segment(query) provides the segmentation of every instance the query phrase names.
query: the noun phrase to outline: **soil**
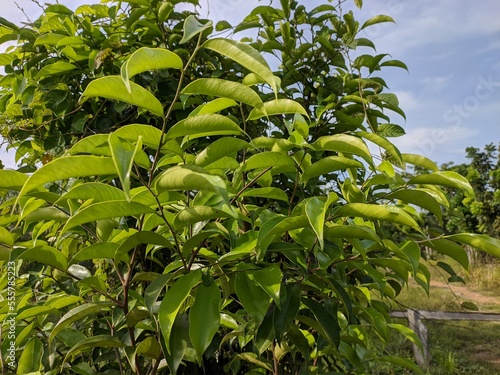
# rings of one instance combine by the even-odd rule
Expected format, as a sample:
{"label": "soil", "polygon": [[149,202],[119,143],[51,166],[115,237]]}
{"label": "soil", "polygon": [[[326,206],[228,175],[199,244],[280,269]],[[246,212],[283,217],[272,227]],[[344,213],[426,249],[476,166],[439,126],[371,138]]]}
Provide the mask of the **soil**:
{"label": "soil", "polygon": [[483,305],[496,305],[500,306],[500,298],[496,297],[488,296],[472,290],[468,289],[466,285],[452,284],[448,284],[448,283],[436,280],[431,280],[431,287],[442,288],[448,289],[455,294],[461,302],[468,301],[472,302],[478,306]]}

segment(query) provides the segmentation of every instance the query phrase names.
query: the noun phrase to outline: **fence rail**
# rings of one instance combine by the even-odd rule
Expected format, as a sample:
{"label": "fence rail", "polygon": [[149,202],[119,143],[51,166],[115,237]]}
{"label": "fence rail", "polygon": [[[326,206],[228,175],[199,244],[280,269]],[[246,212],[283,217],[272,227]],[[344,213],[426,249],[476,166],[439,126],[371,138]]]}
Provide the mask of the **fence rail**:
{"label": "fence rail", "polygon": [[421,320],[459,320],[482,321],[500,321],[500,314],[496,313],[468,312],[433,311],[409,309],[405,311],[391,311],[390,316],[394,318],[403,318],[408,319],[409,327],[414,330],[417,335],[420,339],[423,345],[423,353],[417,345],[413,345],[413,348],[415,360],[421,367],[428,368],[430,361],[430,357],[427,326]]}

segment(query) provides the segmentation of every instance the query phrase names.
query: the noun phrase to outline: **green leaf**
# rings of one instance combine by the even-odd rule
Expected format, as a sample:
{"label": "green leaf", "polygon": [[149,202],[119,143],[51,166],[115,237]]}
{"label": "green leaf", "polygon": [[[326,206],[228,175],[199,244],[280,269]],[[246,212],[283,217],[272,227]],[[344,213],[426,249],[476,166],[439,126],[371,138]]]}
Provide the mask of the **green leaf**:
{"label": "green leaf", "polygon": [[384,356],[376,358],[376,361],[386,362],[392,364],[399,366],[405,367],[418,374],[424,374],[423,370],[412,361],[410,359],[404,358],[397,356]]}
{"label": "green leaf", "polygon": [[142,140],[142,143],[149,148],[156,150],[159,146],[162,139],[162,134],[161,130],[154,127],[155,126],[140,124],[132,124],[121,127],[114,132],[114,135],[122,139],[135,143],[141,136]]}
{"label": "green leaf", "polygon": [[133,216],[137,216],[149,213],[154,213],[155,211],[149,207],[139,203],[126,201],[108,201],[95,203],[85,207],[79,211],[69,219],[63,228],[60,232],[61,235],[70,229],[79,225],[100,220],[114,218]]}
{"label": "green leaf", "polygon": [[275,301],[276,305],[280,308],[282,307],[280,296],[281,283],[283,276],[280,269],[278,265],[273,265],[257,271],[253,272],[254,281],[258,283],[271,298]]}
{"label": "green leaf", "polygon": [[251,111],[249,115],[248,120],[256,120],[265,116],[279,115],[284,114],[301,114],[309,118],[307,111],[297,102],[289,99],[276,99],[264,103],[262,109],[256,108]]}
{"label": "green leaf", "polygon": [[37,38],[33,45],[35,46],[40,45],[56,45],[63,39],[67,37],[67,35],[65,35],[54,33],[48,33],[42,35]]}
{"label": "green leaf", "polygon": [[461,303],[461,307],[468,310],[475,311],[479,311],[479,308],[472,302],[466,301]]}
{"label": "green leaf", "polygon": [[10,260],[13,261],[18,259],[22,259],[39,262],[39,263],[53,267],[63,271],[67,269],[67,260],[65,256],[60,251],[55,248],[45,245],[37,246],[31,248],[16,248],[11,251],[10,256]]}
{"label": "green leaf", "polygon": [[494,256],[500,259],[500,240],[495,238],[490,237],[486,235],[481,234],[465,233],[460,233],[462,234],[457,234],[445,236],[445,238],[460,242],[476,248]]}
{"label": "green leaf", "polygon": [[324,248],[324,241],[323,232],[325,220],[326,215],[330,205],[338,200],[337,194],[333,193],[329,193],[326,199],[322,199],[318,197],[313,197],[307,200],[305,207],[305,212],[311,226],[317,236],[318,242],[321,250],[325,249]]}
{"label": "green leaf", "polygon": [[471,196],[474,196],[474,191],[468,180],[466,178],[455,172],[449,171],[441,171],[439,172],[435,172],[431,174],[424,174],[416,176],[409,180],[407,184],[409,185],[416,184],[439,185],[460,189],[462,190]]}
{"label": "green leaf", "polygon": [[442,212],[440,204],[435,200],[433,196],[421,190],[417,189],[401,189],[403,190],[398,190],[386,196],[387,199],[396,199],[401,200],[405,202],[413,204],[423,208],[434,214],[441,222],[442,218]]}
{"label": "green leaf", "polygon": [[377,134],[383,137],[398,137],[402,136],[406,134],[404,130],[401,126],[393,124],[387,124],[380,124],[377,129]]}
{"label": "green leaf", "polygon": [[351,168],[362,169],[363,165],[361,162],[348,158],[340,156],[330,156],[323,158],[306,168],[302,174],[300,179],[302,183],[306,183],[309,179],[328,174],[334,171],[341,170],[345,170]]}
{"label": "green leaf", "polygon": [[[172,353],[170,354],[165,348],[164,354],[170,370],[173,375],[177,374],[177,370],[181,363],[188,348],[189,340],[189,324],[187,314],[178,315],[172,327],[170,338],[170,346]],[[194,363],[194,354],[192,357]],[[164,346],[164,339],[163,344]]]}
{"label": "green leaf", "polygon": [[164,114],[162,104],[152,93],[140,86],[132,82],[129,82],[130,88],[130,92],[120,76],[107,76],[96,79],[89,83],[82,95],[82,98],[95,97],[100,97],[124,102],[128,104],[134,105],[147,110],[156,115],[162,117]]}
{"label": "green leaf", "polygon": [[351,238],[368,239],[373,241],[377,243],[381,243],[381,241],[377,234],[370,228],[366,226],[354,225],[351,224],[347,225],[334,224],[325,229],[324,234],[325,238],[333,242],[333,239],[338,238],[343,238],[347,239]]}
{"label": "green leaf", "polygon": [[173,225],[175,229],[181,229],[187,226],[200,222],[218,218],[229,218],[234,217],[235,214],[211,207],[207,206],[195,206],[186,208],[178,213],[174,218]]}
{"label": "green leaf", "polygon": [[135,156],[138,151],[142,149],[142,138],[140,135],[136,142],[135,146],[126,141],[123,140],[113,133],[110,133],[108,141],[111,152],[112,158],[118,173],[118,176],[121,182],[122,188],[128,200],[130,200],[130,176]]}
{"label": "green leaf", "polygon": [[263,320],[270,305],[270,298],[266,291],[264,291],[254,279],[252,270],[241,270],[236,274],[235,283],[235,290],[239,300],[243,306],[245,312],[256,320],[257,324]]}
{"label": "green leaf", "polygon": [[266,151],[254,155],[248,158],[243,166],[243,170],[247,171],[255,169],[260,169],[279,166],[294,166],[295,164],[294,160],[286,154],[281,152]]}
{"label": "green leaf", "polygon": [[378,15],[371,18],[364,23],[360,29],[360,31],[367,27],[372,25],[386,22],[390,22],[395,23],[394,19],[392,17],[385,15]]}
{"label": "green leaf", "polygon": [[369,204],[359,203],[350,203],[339,208],[335,213],[336,216],[349,217],[347,216],[361,217],[370,220],[378,220],[387,221],[407,226],[421,233],[421,229],[414,219],[402,209],[398,207],[386,205]]}
{"label": "green leaf", "polygon": [[214,38],[216,39],[211,39],[205,42],[202,47],[215,51],[222,55],[231,59],[250,71],[262,77],[271,87],[276,95],[278,91],[278,86],[272,71],[264,58],[257,50],[250,46],[245,44],[228,39],[220,38]]}
{"label": "green leaf", "polygon": [[463,247],[452,241],[442,238],[420,242],[422,246],[426,246],[436,250],[440,253],[447,255],[461,264],[463,268],[467,270],[469,263],[467,254]]}
{"label": "green leaf", "polygon": [[247,189],[239,196],[244,197],[258,197],[270,199],[280,200],[285,202],[289,202],[289,199],[287,195],[283,190],[279,188],[269,187],[264,187],[266,188],[261,188]]}
{"label": "green leaf", "polygon": [[145,304],[151,315],[153,314],[153,309],[156,302],[160,294],[169,280],[173,277],[169,274],[162,274],[157,278],[153,281],[151,283],[146,289],[144,294],[144,298]]}
{"label": "green leaf", "polygon": [[223,98],[217,98],[210,101],[206,103],[200,105],[189,114],[189,118],[190,117],[203,114],[209,114],[218,113],[225,109],[232,107],[238,106],[238,103],[232,99],[221,97]]}
{"label": "green leaf", "polygon": [[58,61],[58,62],[44,66],[36,75],[34,79],[39,80],[43,78],[65,73],[72,70],[77,69],[77,66],[74,65],[63,61]]}
{"label": "green leaf", "polygon": [[88,260],[95,259],[113,259],[115,253],[119,246],[119,243],[109,242],[101,242],[90,245],[84,248],[74,255],[69,264],[73,264]]}
{"label": "green leaf", "polygon": [[160,70],[172,68],[180,70],[183,69],[183,63],[180,57],[176,54],[168,50],[161,48],[154,48],[142,47],[133,53],[121,67],[121,77],[129,93],[132,91],[130,79],[134,76],[145,71],[156,70]]}
{"label": "green leaf", "polygon": [[29,178],[23,173],[11,170],[0,169],[0,189],[17,190],[21,190],[22,187]]}
{"label": "green leaf", "polygon": [[405,71],[409,71],[408,67],[406,64],[399,60],[389,60],[382,62],[380,65],[380,67],[388,66],[389,67],[397,67],[407,70]]}
{"label": "green leaf", "polygon": [[0,244],[2,244],[10,247],[14,245],[14,239],[11,233],[6,229],[2,227],[0,227]]}
{"label": "green leaf", "polygon": [[361,131],[356,133],[358,135],[370,141],[386,150],[389,153],[400,163],[402,162],[402,157],[400,152],[398,148],[393,144],[389,141],[383,137],[377,134],[368,132]]}
{"label": "green leaf", "polygon": [[167,291],[160,305],[159,316],[160,327],[167,349],[168,353],[173,354],[170,345],[170,337],[173,324],[178,313],[182,305],[195,285],[201,280],[202,274],[200,270],[192,271],[178,279]]}
{"label": "green leaf", "polygon": [[392,328],[396,330],[403,335],[403,336],[414,344],[423,352],[423,345],[421,341],[413,330],[401,324],[388,323],[388,327]]}
{"label": "green leaf", "polygon": [[150,336],[145,339],[139,343],[138,347],[137,345],[136,353],[152,359],[159,359],[161,354],[161,349],[160,345],[155,337]]}
{"label": "green leaf", "polygon": [[21,190],[18,198],[40,186],[50,182],[74,178],[93,176],[116,175],[116,169],[113,160],[109,158],[94,156],[71,156],[56,159],[38,169],[26,182]]}
{"label": "green leaf", "polygon": [[158,193],[167,190],[198,190],[203,191],[205,190],[212,191],[219,195],[227,202],[228,200],[228,195],[225,183],[220,177],[206,173],[206,171],[198,167],[192,166],[175,166],[161,173],[154,181],[154,187]]}
{"label": "green leaf", "polygon": [[275,237],[280,236],[287,232],[305,227],[309,227],[309,219],[304,215],[302,216],[292,216],[288,217],[282,216],[275,217],[265,222],[260,228],[257,245],[258,258],[261,258]]}
{"label": "green leaf", "polygon": [[167,140],[187,136],[191,139],[216,135],[238,135],[242,133],[242,131],[238,124],[229,118],[218,114],[205,114],[186,118],[186,119],[180,121],[170,128],[166,135]]}
{"label": "green leaf", "polygon": [[244,103],[252,107],[262,107],[264,104],[259,96],[255,91],[243,84],[222,79],[210,78],[201,78],[189,84],[183,89],[182,94],[191,94],[204,95],[227,98],[231,99],[237,102]]}
{"label": "green leaf", "polygon": [[184,31],[183,36],[179,44],[183,44],[189,41],[195,36],[200,33],[212,27],[213,24],[211,20],[202,25],[193,15],[189,15],[184,21],[183,30]]}
{"label": "green leaf", "polygon": [[403,162],[408,163],[425,168],[434,172],[438,172],[439,170],[438,166],[431,160],[421,155],[415,154],[401,154]]}
{"label": "green leaf", "polygon": [[199,363],[201,363],[203,354],[210,344],[214,336],[218,331],[220,323],[220,317],[221,295],[219,288],[216,283],[212,281],[209,287],[202,283],[197,287],[193,305],[190,309],[189,316],[189,336],[198,358]]}
{"label": "green leaf", "polygon": [[297,283],[286,284],[286,287],[281,289],[280,299],[283,305],[274,310],[273,322],[276,338],[280,341],[290,328],[300,308],[300,287]]}
{"label": "green leaf", "polygon": [[110,307],[115,304],[111,302],[90,302],[78,306],[72,309],[65,314],[56,324],[50,333],[49,339],[49,343],[65,328],[69,326],[83,318],[103,311],[103,309]]}
{"label": "green leaf", "polygon": [[311,311],[314,315],[322,328],[325,334],[325,339],[334,346],[338,347],[340,343],[340,329],[337,316],[333,316],[322,304],[309,298],[303,298],[302,301]]}
{"label": "green leaf", "polygon": [[203,167],[212,163],[220,159],[225,156],[235,153],[243,149],[252,147],[248,142],[237,138],[224,137],[216,140],[208,145],[204,150],[199,153],[194,161],[194,164]]}
{"label": "green leaf", "polygon": [[325,150],[358,155],[362,157],[371,165],[373,165],[371,154],[367,146],[360,138],[346,134],[338,134],[334,135],[321,137],[313,144],[316,150],[321,151],[325,151]]}
{"label": "green leaf", "polygon": [[126,198],[123,191],[113,186],[102,183],[95,182],[91,182],[78,185],[74,187],[56,201],[56,204],[62,201],[66,201],[70,199],[87,200],[92,199],[93,203],[99,202],[115,200],[123,200]]}
{"label": "green leaf", "polygon": [[19,359],[19,361],[16,374],[20,375],[24,375],[37,372],[41,369],[42,365],[42,359],[44,352],[44,346],[41,340],[35,337],[27,343]]}
{"label": "green leaf", "polygon": [[125,344],[121,342],[118,338],[108,335],[99,335],[95,336],[89,337],[70,348],[66,354],[63,363],[69,360],[73,356],[78,354],[87,349],[92,348],[100,347],[111,348],[118,348],[125,347]]}
{"label": "green leaf", "polygon": [[155,245],[163,247],[170,247],[170,242],[164,237],[160,234],[154,232],[148,231],[138,231],[126,237],[125,239],[116,250],[114,255],[115,261],[122,260],[128,260],[128,257],[124,255],[126,255],[128,251],[141,244]]}

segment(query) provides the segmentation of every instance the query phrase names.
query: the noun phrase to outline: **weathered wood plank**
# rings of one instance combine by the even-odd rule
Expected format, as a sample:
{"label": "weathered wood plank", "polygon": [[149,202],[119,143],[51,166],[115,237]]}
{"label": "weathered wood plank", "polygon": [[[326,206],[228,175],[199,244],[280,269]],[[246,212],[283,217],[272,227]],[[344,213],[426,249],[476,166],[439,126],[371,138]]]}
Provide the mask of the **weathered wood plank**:
{"label": "weathered wood plank", "polygon": [[[496,313],[468,312],[457,312],[439,311],[417,310],[412,310],[419,314],[421,319],[434,320],[460,320],[483,321],[500,321],[500,314]],[[398,318],[408,318],[408,311],[392,311],[390,314],[391,317]]]}

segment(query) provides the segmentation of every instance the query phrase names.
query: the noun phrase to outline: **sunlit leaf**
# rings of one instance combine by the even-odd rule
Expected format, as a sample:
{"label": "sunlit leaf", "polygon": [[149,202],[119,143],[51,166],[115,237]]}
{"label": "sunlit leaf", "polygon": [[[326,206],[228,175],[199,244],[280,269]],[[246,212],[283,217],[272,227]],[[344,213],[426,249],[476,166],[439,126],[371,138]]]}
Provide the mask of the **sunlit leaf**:
{"label": "sunlit leaf", "polygon": [[265,116],[279,115],[284,114],[294,114],[298,113],[303,115],[309,117],[307,112],[299,103],[289,99],[276,99],[264,103],[261,109],[256,108],[252,110],[247,120],[256,120]]}
{"label": "sunlit leaf", "polygon": [[183,27],[183,32],[184,30],[182,40],[178,43],[183,44],[187,42],[200,33],[212,27],[213,24],[212,21],[209,21],[204,24],[200,23],[194,16],[195,15],[190,15],[185,19]]}
{"label": "sunlit leaf", "polygon": [[450,187],[460,189],[464,191],[469,195],[474,196],[474,191],[468,180],[464,177],[457,173],[452,171],[442,171],[438,172],[435,172],[431,174],[424,174],[418,175],[410,179],[407,184],[410,185],[415,184],[438,185]]}

